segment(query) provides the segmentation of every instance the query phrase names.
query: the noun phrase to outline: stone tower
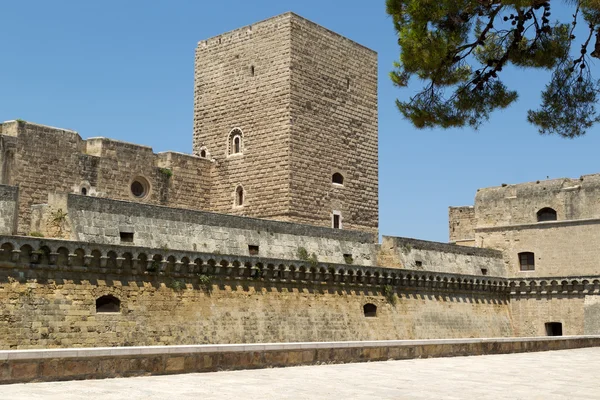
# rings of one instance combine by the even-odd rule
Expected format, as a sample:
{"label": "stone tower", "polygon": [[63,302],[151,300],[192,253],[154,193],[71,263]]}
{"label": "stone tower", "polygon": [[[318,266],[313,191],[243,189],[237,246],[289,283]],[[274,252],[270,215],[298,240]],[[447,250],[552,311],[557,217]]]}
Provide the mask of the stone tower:
{"label": "stone tower", "polygon": [[200,42],[196,50],[195,70],[194,154],[214,160],[209,209],[213,211],[316,225],[376,232],[378,225],[378,171],[377,56],[375,52],[292,13],[288,13]]}

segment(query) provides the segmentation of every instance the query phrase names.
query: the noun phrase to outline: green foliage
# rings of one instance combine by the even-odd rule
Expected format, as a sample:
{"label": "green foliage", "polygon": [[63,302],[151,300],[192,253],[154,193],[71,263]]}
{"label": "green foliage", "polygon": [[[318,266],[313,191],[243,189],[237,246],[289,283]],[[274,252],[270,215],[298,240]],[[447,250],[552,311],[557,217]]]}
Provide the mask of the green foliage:
{"label": "green foliage", "polygon": [[167,168],[158,168],[159,172],[163,174],[169,178],[172,177],[173,173],[171,169]]}
{"label": "green foliage", "polygon": [[59,237],[63,235],[64,226],[66,222],[68,214],[65,212],[60,208],[55,211],[50,213],[50,223],[52,227],[56,230],[56,233]]}
{"label": "green foliage", "polygon": [[307,250],[303,247],[298,247],[297,252],[297,257],[299,260],[306,261],[309,259],[309,255]]}
{"label": "green foliage", "polygon": [[344,260],[346,264],[351,265],[355,262],[354,261],[352,255],[348,254],[345,254],[344,256]]}
{"label": "green foliage", "polygon": [[313,253],[309,255],[307,250],[303,247],[299,247],[297,250],[297,256],[299,260],[307,262],[311,267],[315,267],[318,266],[318,259],[317,254]]}
{"label": "green foliage", "polygon": [[44,237],[44,234],[40,232],[36,231],[32,232],[31,233],[30,231],[29,236],[33,237],[37,237],[42,238]]}
{"label": "green foliage", "polygon": [[26,121],[21,119],[16,119],[17,122],[21,124],[26,123]]}
{"label": "green foliage", "polygon": [[198,276],[200,284],[203,286],[208,287],[210,286],[212,282],[211,277],[203,274],[202,274]]}
{"label": "green foliage", "polygon": [[149,272],[156,272],[159,270],[160,266],[160,262],[158,260],[154,260],[147,266],[146,271]]}
{"label": "green foliage", "polygon": [[[422,85],[421,90],[408,101],[397,100],[396,104],[401,113],[418,128],[479,127],[494,111],[508,107],[518,99],[517,91],[509,88],[500,78],[502,70],[510,65],[519,67],[552,70],[552,78],[542,94],[541,109],[528,112],[528,121],[536,126],[541,134],[556,134],[570,138],[582,135],[600,119],[596,111],[600,82],[591,78],[591,57],[600,58],[600,0],[569,1],[574,13],[567,20],[551,22],[551,9],[549,0],[386,0],[387,12],[393,19],[401,52],[400,58],[390,76],[395,85],[402,88],[409,86],[415,77]],[[574,28],[582,20],[587,26],[587,33],[579,46],[572,50],[575,39]],[[593,51],[589,52],[592,39],[596,40]]]}
{"label": "green foliage", "polygon": [[382,292],[384,296],[390,305],[395,306],[397,301],[394,291],[393,287],[390,285],[386,285],[382,287]]}
{"label": "green foliage", "polygon": [[186,286],[184,281],[180,280],[172,279],[169,286],[172,289],[177,292],[180,292],[185,289]]}
{"label": "green foliage", "polygon": [[403,253],[407,254],[411,252],[412,250],[412,245],[408,243],[404,243],[401,245],[401,249]]}

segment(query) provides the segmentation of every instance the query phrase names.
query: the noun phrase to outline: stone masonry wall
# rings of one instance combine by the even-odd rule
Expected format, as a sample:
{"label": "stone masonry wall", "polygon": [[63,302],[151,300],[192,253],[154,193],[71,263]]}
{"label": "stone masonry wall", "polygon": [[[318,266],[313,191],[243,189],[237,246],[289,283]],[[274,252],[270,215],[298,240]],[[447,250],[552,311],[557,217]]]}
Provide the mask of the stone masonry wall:
{"label": "stone masonry wall", "polygon": [[[304,249],[309,257],[314,253],[320,262],[343,263],[350,262],[357,265],[374,265],[377,247],[376,236],[363,232],[340,230],[196,211],[169,208],[73,195],[68,195],[68,199],[63,196],[50,196],[48,207],[52,210],[64,209],[68,213],[67,222],[63,230],[71,233],[65,238],[94,243],[121,244],[120,232],[133,233],[133,243],[138,246],[239,255],[250,255],[249,246],[258,246],[258,255],[277,259],[297,259],[299,250]],[[44,232],[44,224],[39,224],[34,228],[55,237],[55,232],[50,225]]]}
{"label": "stone masonry wall", "polygon": [[462,245],[473,246],[475,243],[475,209],[471,206],[467,206],[465,207],[449,207],[449,238],[450,242]]}
{"label": "stone masonry wall", "polygon": [[[564,276],[589,276],[600,275],[600,248],[596,245],[600,240],[600,220],[584,220],[580,221],[549,222],[494,228],[482,228],[476,229],[476,246],[497,249],[503,251],[507,272],[509,277]],[[521,271],[518,254],[522,252],[533,252],[535,256],[535,271]]]}
{"label": "stone masonry wall", "polygon": [[15,233],[17,212],[18,188],[4,185],[0,185],[0,235],[10,235]]}
{"label": "stone masonry wall", "polygon": [[[84,188],[88,195],[154,204],[159,204],[197,209],[206,207],[209,193],[212,162],[206,159],[175,153],[154,154],[151,148],[102,138],[83,140],[76,132],[20,121],[4,122],[0,138],[0,163],[2,167],[2,183],[19,186],[19,214],[18,233],[29,234],[32,205],[46,203],[49,192],[68,193],[80,193]],[[136,198],[131,192],[131,182],[141,176],[148,184],[147,196]]]}
{"label": "stone masonry wall", "polygon": [[[260,257],[236,257],[125,246],[111,246],[59,240],[7,237],[0,237],[0,349],[153,345],[252,343],[478,337],[505,337],[513,334],[506,296],[507,284],[500,280],[482,279],[475,283],[462,276],[433,273],[434,281],[427,280],[428,274],[379,268],[319,264],[315,269],[299,260],[286,262]],[[102,313],[96,311],[96,298],[110,294],[120,300],[120,312]],[[363,308],[367,303],[377,306],[376,317],[365,316]],[[393,291],[384,295],[384,285],[389,285]],[[446,282],[447,286],[435,284],[436,280]]]}
{"label": "stone masonry wall", "polygon": [[404,238],[384,236],[377,259],[377,264],[389,267],[426,271],[432,271],[479,276],[488,275],[496,277],[504,277],[506,273],[506,268],[503,261],[501,252],[493,250],[468,247]]}
{"label": "stone masonry wall", "polygon": [[[378,149],[377,56],[375,52],[329,30],[297,16],[291,18],[291,111],[293,122],[291,129],[291,213],[294,221],[332,227],[332,212],[340,212],[343,228],[376,232],[378,227]],[[344,185],[332,184],[332,175],[337,172],[344,176]]]}
{"label": "stone masonry wall", "polygon": [[582,176],[580,179],[557,179],[480,189],[477,193],[475,201],[476,228],[497,226],[536,223],[537,219],[536,213],[543,208],[548,207],[553,208],[557,213],[558,220],[571,220],[600,218],[600,174]]}
{"label": "stone masonry wall", "polygon": [[[215,161],[211,199],[212,211],[331,227],[333,211],[341,212],[343,229],[362,230],[376,233],[378,224],[377,66],[376,53],[292,13],[282,15],[200,42],[196,50],[194,152],[198,155],[204,148]],[[242,154],[229,155],[228,137],[235,127],[243,131]],[[243,207],[236,207],[234,194],[237,186],[244,187],[245,198]],[[332,175],[337,172],[345,177],[344,185],[332,185]]]}
{"label": "stone masonry wall", "polygon": [[[288,220],[290,173],[288,154],[290,149],[290,129],[291,119],[289,107],[290,85],[290,15],[285,14],[280,16],[199,42],[196,51],[195,65],[194,132],[193,150],[198,156],[204,148],[215,162],[212,179],[210,210],[217,212],[282,220]],[[241,153],[230,155],[230,134],[236,127],[243,132]],[[244,205],[236,208],[235,193],[238,185],[244,188]]]}

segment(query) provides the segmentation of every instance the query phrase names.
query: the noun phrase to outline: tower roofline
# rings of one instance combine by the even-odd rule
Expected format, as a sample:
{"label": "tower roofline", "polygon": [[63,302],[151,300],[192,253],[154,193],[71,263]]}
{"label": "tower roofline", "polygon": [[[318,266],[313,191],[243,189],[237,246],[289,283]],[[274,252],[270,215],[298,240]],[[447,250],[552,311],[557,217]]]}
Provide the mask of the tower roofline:
{"label": "tower roofline", "polygon": [[299,19],[327,32],[336,36],[337,37],[352,43],[365,49],[377,55],[376,51],[345,36],[327,28],[313,21],[301,16],[294,12],[289,11],[284,13],[267,18],[254,23],[219,34],[199,41],[198,46],[209,41],[231,35],[231,34],[250,29],[254,26],[273,21],[273,20],[282,19],[289,17]]}

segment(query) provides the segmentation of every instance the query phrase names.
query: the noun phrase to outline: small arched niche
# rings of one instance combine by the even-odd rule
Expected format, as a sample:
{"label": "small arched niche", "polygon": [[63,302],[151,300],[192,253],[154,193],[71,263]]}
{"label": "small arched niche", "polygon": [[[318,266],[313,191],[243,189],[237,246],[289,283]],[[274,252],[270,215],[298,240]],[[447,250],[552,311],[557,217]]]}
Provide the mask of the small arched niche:
{"label": "small arched niche", "polygon": [[557,219],[557,212],[553,209],[548,207],[540,209],[537,213],[537,222],[556,221]]}
{"label": "small arched niche", "polygon": [[96,299],[96,313],[120,313],[120,307],[121,303],[119,299],[111,295],[105,295]]}
{"label": "small arched niche", "polygon": [[377,315],[377,306],[371,303],[368,303],[363,306],[364,317],[376,317]]}
{"label": "small arched niche", "polygon": [[337,172],[332,175],[332,182],[333,184],[342,185],[344,184],[344,178],[342,174]]}
{"label": "small arched niche", "polygon": [[241,185],[237,187],[235,193],[235,206],[240,207],[242,207],[244,204],[245,199],[245,195],[243,187]]}

